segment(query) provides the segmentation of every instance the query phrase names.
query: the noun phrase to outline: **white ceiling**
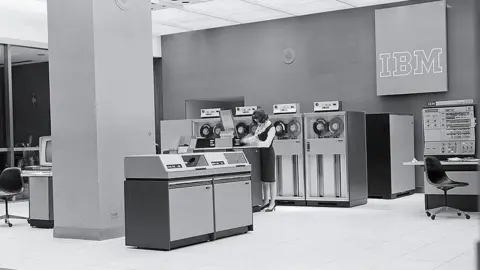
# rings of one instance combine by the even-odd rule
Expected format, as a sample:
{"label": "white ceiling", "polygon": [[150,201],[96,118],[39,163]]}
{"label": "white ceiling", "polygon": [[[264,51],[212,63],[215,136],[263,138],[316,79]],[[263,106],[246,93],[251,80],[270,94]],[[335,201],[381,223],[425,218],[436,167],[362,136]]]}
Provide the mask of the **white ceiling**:
{"label": "white ceiling", "polygon": [[[152,11],[153,31],[153,35],[163,35],[182,32],[227,26],[297,16],[319,13],[351,8],[405,1],[408,0],[205,0],[203,2],[179,5],[175,7],[166,8]],[[162,4],[167,3],[175,3],[179,0],[154,0]]]}
{"label": "white ceiling", "polygon": [[[160,10],[152,10],[153,35],[157,36],[188,31],[212,28],[290,17],[358,7],[404,1],[408,0],[151,0],[153,7]],[[47,11],[46,0],[0,0],[0,15],[6,12],[10,15],[23,16],[41,27],[46,27]],[[45,21],[39,24],[39,20]]]}
{"label": "white ceiling", "polygon": [[[373,5],[405,1],[409,0],[150,0],[152,4],[152,36],[159,36],[197,30],[228,26],[283,18]],[[0,0],[0,27],[0,37],[12,38],[19,40],[29,40],[46,43],[48,39],[47,10],[46,0]],[[23,54],[28,58],[36,62],[44,61],[48,57],[40,56],[36,52],[24,49]],[[25,61],[20,55],[14,55],[13,62]]]}

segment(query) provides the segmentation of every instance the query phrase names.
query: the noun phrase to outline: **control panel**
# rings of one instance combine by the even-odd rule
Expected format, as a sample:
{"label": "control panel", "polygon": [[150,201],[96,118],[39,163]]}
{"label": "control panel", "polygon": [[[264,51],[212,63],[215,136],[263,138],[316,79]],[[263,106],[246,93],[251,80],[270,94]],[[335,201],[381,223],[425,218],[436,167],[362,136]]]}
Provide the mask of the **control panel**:
{"label": "control panel", "polygon": [[273,113],[276,114],[289,114],[296,113],[300,111],[299,104],[295,104],[277,104],[273,106]]}
{"label": "control panel", "polygon": [[220,113],[221,109],[219,108],[215,108],[213,109],[202,109],[201,112],[201,118],[205,118],[220,117]]}
{"label": "control panel", "polygon": [[247,106],[245,107],[236,107],[235,114],[235,116],[249,116],[253,115],[254,111],[258,109],[258,106]]}
{"label": "control panel", "polygon": [[472,104],[471,106],[444,107],[432,108],[427,108],[423,110],[423,126],[425,147],[424,152],[425,155],[475,155],[475,142],[476,138],[475,131],[476,122],[475,113],[475,109]]}
{"label": "control panel", "polygon": [[340,111],[341,109],[341,102],[339,101],[329,101],[327,102],[315,102],[314,105],[314,112],[335,111]]}

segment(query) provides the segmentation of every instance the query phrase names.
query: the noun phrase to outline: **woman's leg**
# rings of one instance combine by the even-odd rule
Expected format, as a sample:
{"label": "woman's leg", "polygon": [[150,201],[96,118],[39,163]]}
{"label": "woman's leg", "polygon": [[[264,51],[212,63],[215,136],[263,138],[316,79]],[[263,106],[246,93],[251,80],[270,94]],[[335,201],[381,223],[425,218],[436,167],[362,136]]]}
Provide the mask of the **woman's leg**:
{"label": "woman's leg", "polygon": [[265,182],[262,182],[263,188],[262,187],[263,193],[263,205],[261,206],[267,205],[269,202],[270,196],[269,198],[270,192],[270,187],[269,183]]}
{"label": "woman's leg", "polygon": [[271,209],[275,206],[276,192],[277,194],[276,186],[276,182],[269,182],[269,188],[271,201],[270,202],[269,209]]}

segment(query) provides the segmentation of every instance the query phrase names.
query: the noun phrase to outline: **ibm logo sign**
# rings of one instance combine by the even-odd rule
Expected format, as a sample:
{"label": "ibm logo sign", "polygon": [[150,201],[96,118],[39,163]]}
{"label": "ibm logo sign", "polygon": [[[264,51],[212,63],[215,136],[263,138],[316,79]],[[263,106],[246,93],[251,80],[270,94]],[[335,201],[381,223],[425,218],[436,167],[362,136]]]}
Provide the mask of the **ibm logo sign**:
{"label": "ibm logo sign", "polygon": [[379,77],[383,78],[390,77],[394,77],[414,75],[421,75],[441,73],[444,71],[443,64],[441,61],[442,54],[444,53],[442,48],[434,48],[429,51],[423,50],[414,50],[413,52],[403,51],[405,52],[382,53],[378,55],[381,66],[379,72]]}

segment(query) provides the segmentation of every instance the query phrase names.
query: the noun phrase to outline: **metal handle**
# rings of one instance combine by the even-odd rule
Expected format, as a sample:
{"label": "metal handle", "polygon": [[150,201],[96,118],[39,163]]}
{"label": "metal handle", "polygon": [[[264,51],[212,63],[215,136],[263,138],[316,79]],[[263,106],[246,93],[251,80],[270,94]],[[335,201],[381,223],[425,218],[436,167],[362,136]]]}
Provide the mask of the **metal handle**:
{"label": "metal handle", "polygon": [[242,175],[225,176],[220,177],[216,177],[213,179],[217,181],[220,180],[230,180],[246,178],[250,178],[252,176],[248,174],[240,174]]}
{"label": "metal handle", "polygon": [[207,190],[211,188],[212,187],[208,186],[206,188]]}
{"label": "metal handle", "polygon": [[251,183],[249,182],[245,182],[245,185],[249,185]]}

